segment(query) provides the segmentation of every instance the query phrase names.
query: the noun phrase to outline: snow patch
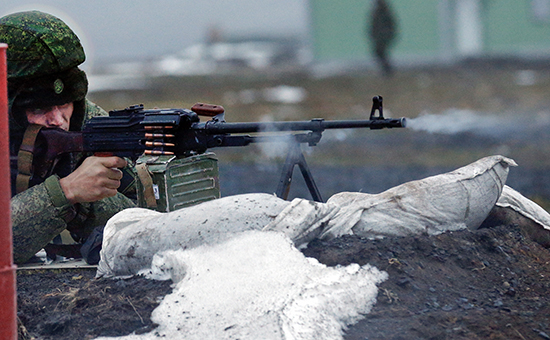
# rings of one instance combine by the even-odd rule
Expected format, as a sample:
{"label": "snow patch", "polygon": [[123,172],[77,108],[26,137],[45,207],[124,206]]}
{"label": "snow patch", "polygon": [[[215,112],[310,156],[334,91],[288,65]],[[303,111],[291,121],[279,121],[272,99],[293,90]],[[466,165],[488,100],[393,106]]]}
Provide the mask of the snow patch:
{"label": "snow patch", "polygon": [[248,231],[220,244],[202,246],[188,250],[174,250],[158,253],[153,261],[153,269],[143,273],[151,278],[172,279],[177,282],[172,294],[167,295],[152,315],[152,320],[160,325],[157,329],[148,334],[124,336],[117,339],[155,339],[160,337],[174,339],[342,339],[342,334],[347,325],[355,323],[370,311],[376,300],[377,284],[387,279],[387,274],[369,265],[361,266],[354,264],[343,267],[328,267],[311,258],[306,257],[294,247],[293,242],[286,236],[276,232]]}

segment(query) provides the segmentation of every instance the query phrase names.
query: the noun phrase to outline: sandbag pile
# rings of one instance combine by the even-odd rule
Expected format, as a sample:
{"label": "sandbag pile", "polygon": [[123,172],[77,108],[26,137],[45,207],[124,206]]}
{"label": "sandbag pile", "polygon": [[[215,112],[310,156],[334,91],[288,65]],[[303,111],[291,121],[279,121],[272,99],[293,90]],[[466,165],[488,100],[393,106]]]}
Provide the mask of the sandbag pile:
{"label": "sandbag pile", "polygon": [[542,228],[550,231],[550,214],[545,210],[534,202],[530,200],[509,186],[505,186],[500,197],[495,206],[510,208],[538,224]]}
{"label": "sandbag pile", "polygon": [[289,202],[267,194],[250,194],[227,197],[168,213],[161,213],[144,209],[128,209],[114,216],[105,227],[103,245],[97,276],[125,276],[139,274],[158,280],[172,279],[175,283],[173,293],[166,296],[159,307],[152,313],[152,320],[160,326],[153,332],[123,337],[128,340],[144,340],[162,337],[171,338],[200,339],[213,336],[218,339],[342,339],[343,330],[363,317],[375,302],[378,284],[387,278],[387,274],[367,265],[361,267],[357,265],[329,268],[305,256],[296,249],[316,238],[334,238],[348,233],[371,238],[393,235],[436,234],[451,230],[479,228],[490,213],[497,216],[505,209],[532,221],[536,231],[544,230],[544,242],[550,242],[550,215],[536,204],[505,185],[509,168],[516,165],[514,161],[502,156],[490,156],[451,172],[403,184],[376,195],[360,193],[338,193],[323,204],[298,198]]}
{"label": "sandbag pile", "polygon": [[98,265],[97,276],[124,276],[133,275],[145,268],[149,268],[153,257],[157,252],[167,250],[188,249],[203,245],[216,244],[232,237],[235,233],[250,230],[259,230],[272,221],[290,203],[271,195],[263,194],[232,196],[210,201],[198,205],[168,213],[163,213],[141,208],[126,209],[112,217],[105,226],[101,254],[101,259]]}
{"label": "sandbag pile", "polygon": [[491,211],[488,217],[483,223],[482,227],[494,227],[502,225],[514,225],[519,226],[523,234],[544,247],[550,249],[550,214],[536,203],[525,197],[510,187],[505,186],[499,199]]}
{"label": "sandbag pile", "polygon": [[316,237],[330,238],[348,234],[355,234],[365,237],[377,237],[387,235],[411,235],[421,233],[437,234],[446,231],[467,228],[475,229],[482,223],[499,198],[506,181],[509,166],[517,165],[513,160],[500,156],[489,156],[452,172],[406,183],[376,195],[360,193],[339,193],[330,198],[326,204],[299,199],[288,202],[269,194],[249,194],[226,197],[168,213],[160,213],[138,208],[126,210],[114,216],[105,227],[101,260],[98,267],[98,276],[119,276],[134,275],[143,269],[150,268],[153,256],[160,251],[194,248],[201,245],[214,245],[227,240],[239,233],[252,230],[277,231],[289,237],[297,247],[303,246]]}
{"label": "sandbag pile", "polygon": [[373,237],[389,235],[405,236],[422,233],[437,234],[451,230],[458,230],[466,228],[477,229],[485,219],[499,198],[507,179],[509,167],[518,165],[512,160],[502,156],[489,156],[451,172],[405,183],[376,195],[345,192],[334,195],[328,200],[327,204],[337,204],[340,208],[338,214],[330,221],[328,227],[322,232],[321,237],[332,238],[347,234],[354,234],[364,237]]}

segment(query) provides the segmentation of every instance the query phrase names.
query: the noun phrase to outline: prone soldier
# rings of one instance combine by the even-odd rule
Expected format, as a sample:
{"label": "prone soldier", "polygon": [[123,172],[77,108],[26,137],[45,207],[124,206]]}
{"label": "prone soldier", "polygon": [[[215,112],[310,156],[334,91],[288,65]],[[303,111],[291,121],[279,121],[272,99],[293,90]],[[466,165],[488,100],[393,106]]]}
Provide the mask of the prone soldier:
{"label": "prone soldier", "polygon": [[7,44],[11,178],[12,188],[11,210],[13,231],[14,262],[18,264],[24,263],[66,229],[78,243],[84,243],[95,228],[104,225],[109,218],[123,209],[135,206],[132,199],[135,193],[132,171],[128,167],[125,159],[118,157],[100,157],[70,154],[57,164],[54,174],[46,178],[39,178],[31,175],[33,147],[37,132],[35,126],[54,127],[69,131],[79,131],[87,120],[95,116],[108,115],[105,111],[86,99],[88,84],[86,75],[78,66],[85,61],[85,53],[78,37],[64,22],[55,16],[37,11],[10,14],[0,19],[0,41]]}

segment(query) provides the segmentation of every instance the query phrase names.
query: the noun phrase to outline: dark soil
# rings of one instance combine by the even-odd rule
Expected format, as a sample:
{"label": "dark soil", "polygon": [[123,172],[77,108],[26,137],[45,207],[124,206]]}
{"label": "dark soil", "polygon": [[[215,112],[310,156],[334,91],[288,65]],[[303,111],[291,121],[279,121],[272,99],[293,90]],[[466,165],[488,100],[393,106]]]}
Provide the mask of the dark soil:
{"label": "dark soil", "polygon": [[379,286],[377,303],[365,319],[348,329],[346,338],[351,340],[400,339],[550,339],[550,299],[549,295],[550,252],[529,239],[516,224],[472,231],[450,232],[433,237],[420,236],[409,238],[390,238],[374,241],[345,237],[329,242],[317,242],[305,251],[306,255],[317,258],[328,265],[355,263],[363,264],[369,263],[388,272],[390,278]]}
{"label": "dark soil", "polygon": [[[313,241],[303,253],[329,266],[346,265],[351,263],[370,264],[388,272],[390,278],[380,285],[377,302],[370,314],[346,331],[347,339],[550,339],[550,251],[531,238],[537,237],[527,224],[517,223],[520,219],[503,219],[493,212],[485,228],[474,231],[449,232],[437,236],[391,237],[380,240],[368,240],[348,235],[331,241]],[[171,282],[152,281],[140,277],[123,280],[94,279],[94,270],[64,270],[60,271],[18,271],[18,315],[28,334],[40,339],[88,339],[99,336],[115,336],[152,331],[156,326],[149,320],[151,312],[158,304],[159,298],[171,292]]]}
{"label": "dark soil", "polygon": [[122,280],[94,279],[95,270],[84,269],[78,270],[62,270],[33,271],[29,270],[19,271],[17,276],[18,304],[18,316],[20,324],[20,339],[75,339],[90,339],[100,336],[122,336],[133,332],[140,333],[147,332],[156,327],[150,320],[151,313],[163,296],[171,292],[171,281],[154,281],[138,277]]}

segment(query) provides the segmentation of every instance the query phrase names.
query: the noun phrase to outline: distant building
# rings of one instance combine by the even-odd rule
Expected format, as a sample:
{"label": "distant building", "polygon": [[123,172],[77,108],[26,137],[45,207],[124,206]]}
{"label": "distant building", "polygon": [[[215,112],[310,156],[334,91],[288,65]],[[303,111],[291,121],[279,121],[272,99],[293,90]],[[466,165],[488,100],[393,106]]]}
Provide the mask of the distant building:
{"label": "distant building", "polygon": [[[396,64],[411,65],[438,63],[451,63],[470,58],[524,58],[529,59],[550,58],[550,0],[515,1],[511,0],[389,0],[396,17],[399,29],[399,37],[392,49],[392,58]],[[372,7],[372,0],[309,0],[311,20],[311,41],[315,63],[349,63],[367,64],[374,63],[370,42],[365,33],[369,12]]]}

